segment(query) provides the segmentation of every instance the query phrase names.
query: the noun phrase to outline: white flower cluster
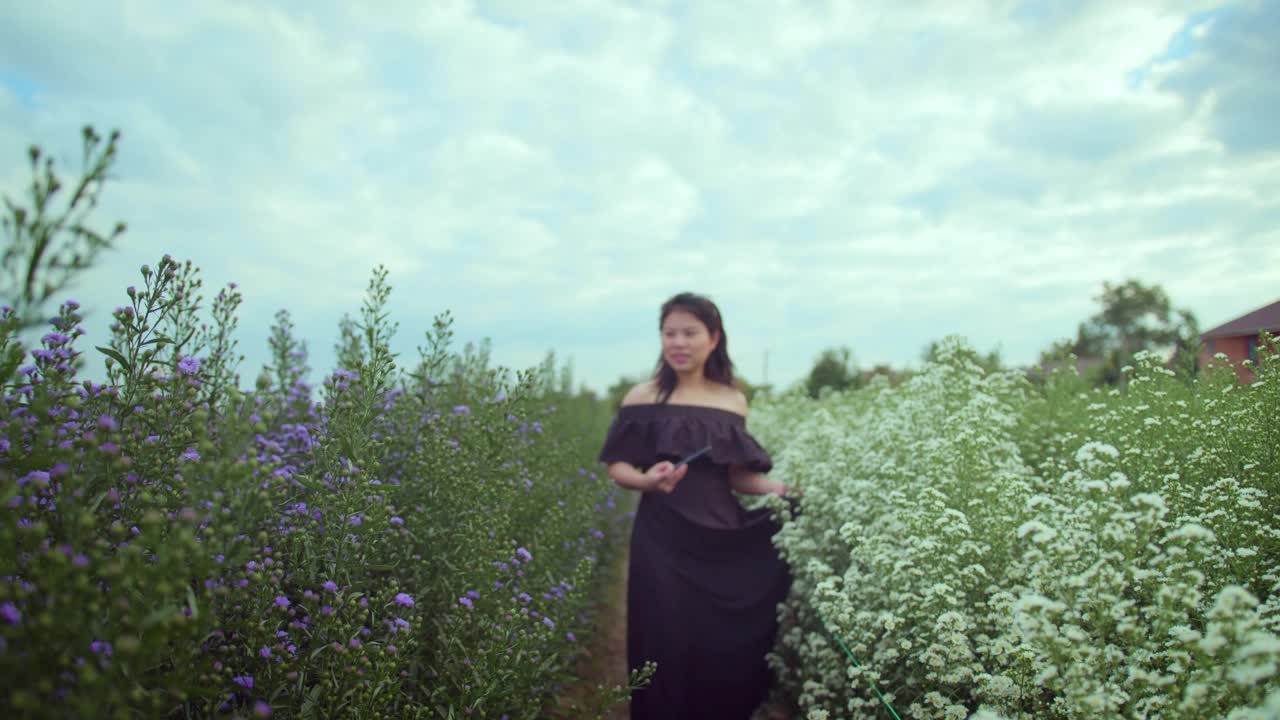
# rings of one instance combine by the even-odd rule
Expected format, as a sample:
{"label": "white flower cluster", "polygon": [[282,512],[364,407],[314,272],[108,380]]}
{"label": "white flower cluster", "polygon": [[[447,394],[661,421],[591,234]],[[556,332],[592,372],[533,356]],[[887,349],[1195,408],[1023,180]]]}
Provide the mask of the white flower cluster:
{"label": "white flower cluster", "polygon": [[1210,374],[1191,384],[1172,376],[1152,358],[1139,356],[1123,391],[1091,389],[1075,374],[1052,374],[1041,388],[1014,371],[986,374],[962,340],[945,341],[936,362],[897,388],[883,382],[815,402],[797,394],[753,407],[752,432],[776,452],[774,476],[805,491],[802,512],[786,521],[776,541],[794,571],[793,594],[781,611],[783,629],[771,662],[809,717],[888,717],[876,690],[905,718],[1280,718],[1280,394],[1274,381],[1236,387],[1234,375]]}

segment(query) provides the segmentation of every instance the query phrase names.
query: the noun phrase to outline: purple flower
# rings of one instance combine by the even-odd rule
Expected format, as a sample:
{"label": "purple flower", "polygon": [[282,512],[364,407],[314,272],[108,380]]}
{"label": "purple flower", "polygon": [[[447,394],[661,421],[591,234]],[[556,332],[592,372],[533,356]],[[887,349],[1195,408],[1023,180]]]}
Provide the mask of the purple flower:
{"label": "purple flower", "polygon": [[398,516],[394,516],[389,519],[390,523],[394,525],[400,526],[404,525],[404,520]]}
{"label": "purple flower", "polygon": [[413,607],[414,603],[413,599],[408,594],[402,593],[395,594],[394,600],[397,605],[404,607]]}
{"label": "purple flower", "polygon": [[362,518],[358,515],[353,515],[349,517],[349,522],[354,526],[360,526],[362,523]]}
{"label": "purple flower", "polygon": [[576,637],[574,633],[569,631],[566,635],[567,639],[572,642],[576,642]]}
{"label": "purple flower", "polygon": [[331,615],[335,610],[330,606],[326,605],[321,607],[321,611],[322,615]]}
{"label": "purple flower", "polygon": [[459,598],[459,603],[464,606],[468,608],[473,608],[473,601],[469,597],[463,596]]}
{"label": "purple flower", "polygon": [[201,458],[195,448],[188,448],[182,455],[183,458],[189,461],[195,462],[200,460]]}
{"label": "purple flower", "polygon": [[260,699],[255,701],[254,708],[254,712],[257,717],[264,718],[268,718],[272,716],[272,709],[271,705]]}
{"label": "purple flower", "polygon": [[199,360],[193,357],[187,356],[179,360],[177,364],[177,369],[182,373],[186,375],[194,375],[199,371],[200,365]]}
{"label": "purple flower", "polygon": [[465,405],[454,406],[453,410],[454,414],[461,415],[471,415],[471,411],[469,407]]}
{"label": "purple flower", "polygon": [[338,587],[335,582],[330,580],[325,582],[321,585],[323,589],[332,593],[337,593]]}
{"label": "purple flower", "polygon": [[264,646],[259,650],[259,655],[264,658],[271,658],[271,652],[270,648]]}
{"label": "purple flower", "polygon": [[90,643],[90,648],[93,653],[107,657],[111,657],[113,654],[113,647],[109,642],[101,641],[94,641]]}
{"label": "purple flower", "polygon": [[44,487],[48,485],[50,478],[49,473],[44,471],[32,471],[16,481],[17,485],[21,487],[33,482],[39,487]]}
{"label": "purple flower", "polygon": [[525,560],[528,561],[532,560],[532,556],[527,549],[521,547],[517,549],[516,553]]}
{"label": "purple flower", "polygon": [[279,607],[285,608],[289,607],[290,603],[286,597],[282,596],[277,596],[274,601],[275,605]]}
{"label": "purple flower", "polygon": [[544,616],[542,619],[544,623],[548,625],[550,628],[554,629],[555,625],[554,621],[550,618]]}
{"label": "purple flower", "polygon": [[237,676],[232,679],[236,684],[248,689],[253,689],[254,685],[254,681],[252,676]]}
{"label": "purple flower", "polygon": [[357,638],[352,638],[349,642],[349,644],[352,648],[359,649],[362,645],[361,641]]}

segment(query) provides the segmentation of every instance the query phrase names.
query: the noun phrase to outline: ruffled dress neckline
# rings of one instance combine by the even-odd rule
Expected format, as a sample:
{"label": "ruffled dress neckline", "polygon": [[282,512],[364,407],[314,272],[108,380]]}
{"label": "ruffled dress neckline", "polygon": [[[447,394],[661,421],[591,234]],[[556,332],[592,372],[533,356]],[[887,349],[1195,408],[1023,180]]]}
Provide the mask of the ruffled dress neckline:
{"label": "ruffled dress neckline", "polygon": [[772,461],[768,453],[746,430],[746,417],[730,410],[709,406],[671,403],[658,404],[648,403],[620,407],[607,435],[598,460],[606,463],[627,462],[643,470],[663,460],[675,460],[708,446],[710,452],[695,463],[707,463],[718,466],[741,465],[754,472],[765,473],[772,469]]}
{"label": "ruffled dress neckline", "polygon": [[745,423],[746,417],[738,413],[727,409],[704,405],[673,403],[646,403],[621,406],[618,412],[631,411],[636,413],[657,412],[664,409],[668,409],[695,414],[706,412],[713,416],[725,416]]}

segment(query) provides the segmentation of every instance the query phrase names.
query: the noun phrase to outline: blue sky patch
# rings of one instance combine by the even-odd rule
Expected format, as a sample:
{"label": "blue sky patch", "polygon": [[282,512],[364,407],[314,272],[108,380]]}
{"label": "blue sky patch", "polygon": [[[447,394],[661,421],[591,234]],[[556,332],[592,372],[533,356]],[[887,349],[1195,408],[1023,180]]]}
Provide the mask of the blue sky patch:
{"label": "blue sky patch", "polygon": [[6,70],[0,69],[0,86],[4,87],[15,96],[22,106],[28,108],[34,107],[35,103],[36,86],[24,78]]}
{"label": "blue sky patch", "polygon": [[1153,68],[1159,64],[1188,58],[1198,50],[1201,41],[1195,37],[1196,31],[1217,19],[1234,11],[1229,5],[1196,13],[1189,16],[1183,27],[1173,34],[1164,51],[1130,72],[1126,78],[1129,89],[1136,89],[1143,84]]}

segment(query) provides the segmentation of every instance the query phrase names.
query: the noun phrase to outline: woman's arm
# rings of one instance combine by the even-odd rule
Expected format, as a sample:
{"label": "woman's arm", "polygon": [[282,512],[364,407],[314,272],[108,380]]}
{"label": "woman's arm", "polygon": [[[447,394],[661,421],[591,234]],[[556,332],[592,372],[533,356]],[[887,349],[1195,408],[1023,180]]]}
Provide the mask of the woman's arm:
{"label": "woman's arm", "polygon": [[737,492],[750,495],[764,495],[773,494],[784,496],[791,494],[797,494],[794,489],[788,487],[782,483],[768,478],[763,474],[751,471],[742,466],[734,465],[730,469],[729,481],[732,489]]}
{"label": "woman's arm", "polygon": [[[751,495],[766,495],[773,494],[781,496],[796,495],[803,495],[799,488],[791,488],[782,483],[769,479],[765,475],[748,470],[745,466],[733,465],[730,468],[729,479],[730,485],[733,490],[739,493]],[[735,393],[733,411],[747,417],[749,411],[748,402],[744,393],[740,389]]]}
{"label": "woman's arm", "polygon": [[670,493],[687,472],[688,465],[677,468],[668,460],[653,465],[645,473],[628,463],[618,462],[610,464],[607,469],[609,477],[620,486],[644,492],[656,490],[663,492]]}

